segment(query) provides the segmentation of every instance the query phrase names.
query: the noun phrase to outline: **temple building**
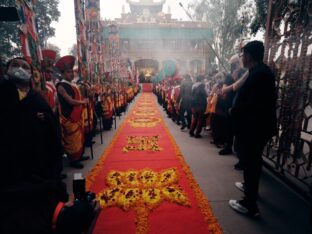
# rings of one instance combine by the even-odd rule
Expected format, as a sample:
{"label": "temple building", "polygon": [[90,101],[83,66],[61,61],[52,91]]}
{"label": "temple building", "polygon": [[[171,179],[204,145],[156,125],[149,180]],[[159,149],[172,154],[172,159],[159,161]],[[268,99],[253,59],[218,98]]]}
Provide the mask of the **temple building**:
{"label": "temple building", "polygon": [[[165,61],[172,60],[175,64],[180,73],[188,72],[194,75],[208,71],[210,65],[209,58],[209,51],[206,41],[212,38],[212,30],[206,22],[200,22],[184,21],[172,18],[171,11],[169,6],[166,13],[162,12],[165,0],[156,1],[150,0],[140,0],[138,1],[126,0],[130,7],[130,12],[126,13],[124,5],[122,11],[121,18],[118,18],[113,21],[102,21],[105,26],[102,33],[105,40],[105,44],[109,45],[109,38],[112,33],[118,33],[120,54],[122,58],[127,57],[130,62],[135,65],[136,70],[148,77],[159,72],[162,68]],[[106,58],[105,69],[109,72],[111,67],[110,56],[111,51],[107,48],[106,53]],[[114,30],[112,31],[112,24]]]}

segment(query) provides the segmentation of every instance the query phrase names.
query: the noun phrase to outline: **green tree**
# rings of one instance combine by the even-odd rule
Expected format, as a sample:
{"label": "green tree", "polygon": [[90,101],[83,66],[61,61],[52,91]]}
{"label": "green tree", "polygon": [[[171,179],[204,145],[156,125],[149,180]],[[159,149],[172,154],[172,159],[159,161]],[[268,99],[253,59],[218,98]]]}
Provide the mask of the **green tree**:
{"label": "green tree", "polygon": [[[8,22],[0,21],[0,57],[1,57],[5,60],[6,60],[11,57],[16,56],[20,56],[21,54],[20,40],[19,37],[18,22]],[[0,3],[1,8],[2,7],[10,7],[15,6],[15,0],[2,0]]]}
{"label": "green tree", "polygon": [[250,26],[251,32],[252,34],[256,34],[260,29],[265,29],[267,13],[268,11],[268,0],[254,0],[254,1],[256,5],[256,13],[254,18]]}
{"label": "green tree", "polygon": [[[58,6],[59,0],[37,0],[35,4],[35,8],[38,34],[40,44],[42,47],[47,39],[55,35],[55,29],[51,25],[52,21],[58,21],[60,14],[58,10]],[[21,56],[21,46],[18,27],[20,22],[0,22],[0,56],[6,59],[15,56]],[[15,6],[15,0],[1,0],[0,5],[1,7]]]}
{"label": "green tree", "polygon": [[37,22],[39,41],[41,45],[42,48],[45,42],[46,43],[47,39],[53,37],[55,34],[55,28],[52,27],[51,24],[54,21],[58,21],[60,14],[59,10],[58,9],[59,0],[37,0],[35,5],[35,9]]}
{"label": "green tree", "polygon": [[191,11],[194,18],[199,21],[203,20],[208,22],[213,30],[214,34],[213,42],[212,40],[211,43],[216,52],[220,57],[222,63],[226,65],[229,58],[231,56],[235,53],[235,45],[237,41],[242,37],[245,30],[246,30],[246,26],[245,22],[248,22],[250,16],[243,14],[243,7],[247,2],[247,0],[238,0],[234,1],[230,0],[194,0],[190,5],[189,3],[188,9]]}

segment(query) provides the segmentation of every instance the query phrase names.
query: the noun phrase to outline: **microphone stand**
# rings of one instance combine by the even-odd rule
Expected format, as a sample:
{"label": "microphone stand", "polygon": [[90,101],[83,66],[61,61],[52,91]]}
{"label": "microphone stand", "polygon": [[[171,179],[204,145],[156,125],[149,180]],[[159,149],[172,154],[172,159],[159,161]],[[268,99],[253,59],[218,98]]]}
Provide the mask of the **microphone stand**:
{"label": "microphone stand", "polygon": [[91,138],[90,141],[91,145],[90,146],[91,156],[92,160],[94,159],[93,148],[91,129],[90,116],[91,112],[90,114],[90,108],[89,103],[90,99],[88,93],[89,95],[87,88],[87,86],[85,86],[86,90],[86,97],[88,98],[87,109],[87,119],[88,123],[89,137]]}
{"label": "microphone stand", "polygon": [[[224,65],[216,51],[215,51],[209,42],[205,35],[201,32],[201,34],[203,37],[209,48],[214,54],[217,58],[219,62],[225,71],[228,72],[228,71]],[[193,18],[189,12],[185,9],[181,2],[179,2],[180,7],[181,7],[189,18],[193,23],[195,22]]]}
{"label": "microphone stand", "polygon": [[114,125],[116,130],[116,120],[117,116],[116,109],[116,97],[115,99],[116,95],[115,93],[112,93],[113,99],[113,106],[114,120]]}
{"label": "microphone stand", "polygon": [[[103,120],[102,113],[102,106],[101,109],[101,115],[99,116],[97,116],[98,121],[99,119],[100,130],[100,134],[101,144],[103,144],[103,138],[102,131],[103,133],[102,120]],[[101,101],[99,102],[100,104],[101,106]],[[102,96],[102,93],[101,94]]]}

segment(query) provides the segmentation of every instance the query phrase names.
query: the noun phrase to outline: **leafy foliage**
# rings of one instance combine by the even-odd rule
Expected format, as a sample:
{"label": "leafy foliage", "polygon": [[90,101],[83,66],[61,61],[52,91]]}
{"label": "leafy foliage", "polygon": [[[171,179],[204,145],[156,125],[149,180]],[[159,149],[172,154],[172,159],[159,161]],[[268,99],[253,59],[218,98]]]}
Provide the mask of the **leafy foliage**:
{"label": "leafy foliage", "polygon": [[223,64],[227,64],[229,57],[235,53],[235,44],[237,40],[241,37],[245,28],[244,21],[249,21],[248,16],[249,15],[245,15],[243,21],[243,17],[239,14],[242,6],[248,1],[246,0],[238,0],[234,1],[230,0],[203,0],[199,1],[195,0],[188,6],[196,20],[203,20],[208,22],[211,26],[214,32],[214,38],[211,43],[219,56]]}
{"label": "leafy foliage", "polygon": [[251,32],[254,34],[256,34],[260,28],[265,29],[266,20],[268,9],[268,0],[254,0],[256,4],[256,12],[255,17],[250,26]]}
{"label": "leafy foliage", "polygon": [[35,8],[37,23],[39,40],[41,44],[41,47],[43,47],[43,43],[49,38],[54,36],[55,34],[55,30],[51,25],[52,21],[58,21],[58,19],[60,15],[60,13],[58,9],[59,0],[37,0],[36,3]]}
{"label": "leafy foliage", "polygon": [[[38,34],[40,43],[42,47],[45,41],[49,38],[55,36],[55,29],[51,25],[52,21],[57,21],[61,13],[58,10],[58,6],[59,0],[37,0],[35,4],[35,8]],[[21,48],[18,25],[19,27],[19,22],[0,22],[0,56],[6,59],[12,57],[21,55]],[[15,0],[1,0],[0,6],[5,7],[9,7],[15,6]]]}

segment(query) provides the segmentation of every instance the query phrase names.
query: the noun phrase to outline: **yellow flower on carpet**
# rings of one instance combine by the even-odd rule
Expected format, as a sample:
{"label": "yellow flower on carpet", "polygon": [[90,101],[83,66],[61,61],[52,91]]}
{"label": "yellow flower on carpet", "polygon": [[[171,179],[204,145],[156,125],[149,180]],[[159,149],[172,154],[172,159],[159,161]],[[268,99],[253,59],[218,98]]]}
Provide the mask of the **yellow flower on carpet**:
{"label": "yellow flower on carpet", "polygon": [[158,145],[159,136],[157,135],[155,136],[128,136],[127,143],[127,145],[122,148],[122,152],[127,153],[130,151],[153,151],[153,152],[163,150]]}
{"label": "yellow flower on carpet", "polygon": [[182,205],[186,206],[190,205],[189,201],[188,201],[187,197],[182,190],[182,189],[176,186],[167,186],[161,190],[166,200]]}
{"label": "yellow flower on carpet", "polygon": [[136,109],[139,111],[145,112],[149,112],[154,111],[154,108],[152,107],[137,107]]}
{"label": "yellow flower on carpet", "polygon": [[177,182],[179,178],[178,177],[177,170],[175,168],[172,168],[165,170],[160,173],[159,175],[158,186],[161,187],[172,184]]}
{"label": "yellow flower on carpet", "polygon": [[132,208],[140,198],[140,193],[138,188],[128,188],[130,189],[125,189],[123,193],[120,196],[118,202],[119,206],[126,211]]}
{"label": "yellow flower on carpet", "polygon": [[118,187],[123,185],[122,179],[123,175],[123,172],[116,171],[112,171],[108,174],[107,179],[107,184],[112,187]]}
{"label": "yellow flower on carpet", "polygon": [[156,208],[165,200],[183,206],[190,206],[190,203],[186,195],[182,189],[178,184],[179,180],[178,172],[176,168],[170,168],[157,172],[150,169],[122,171],[118,171],[114,170],[109,172],[106,177],[106,182],[109,188],[102,189],[104,190],[97,194],[97,200],[99,200],[101,208],[106,208],[116,206],[126,211],[133,209],[137,211],[142,210],[150,211]]}
{"label": "yellow flower on carpet", "polygon": [[124,180],[125,184],[126,184],[130,187],[137,187],[139,186],[138,173],[137,171],[131,170],[132,171],[128,171],[124,173],[125,178]]}
{"label": "yellow flower on carpet", "polygon": [[130,118],[128,121],[132,127],[152,127],[157,126],[155,125],[161,121],[161,119],[160,118],[152,117],[132,117],[134,118]]}
{"label": "yellow flower on carpet", "polygon": [[151,187],[155,185],[158,179],[158,174],[155,172],[151,170],[143,170],[142,172],[141,170],[140,176],[140,178],[139,176],[142,185],[146,187]]}
{"label": "yellow flower on carpet", "polygon": [[115,187],[117,188],[109,188],[104,190],[98,194],[97,195],[97,200],[99,200],[100,204],[100,206],[104,208],[112,206],[116,206],[118,203],[118,199],[121,192],[122,191],[121,188]]}
{"label": "yellow flower on carpet", "polygon": [[140,110],[136,110],[135,112],[134,110],[134,114],[140,116],[152,116],[156,114],[156,112],[154,111],[148,111],[148,112]]}
{"label": "yellow flower on carpet", "polygon": [[142,190],[142,197],[147,206],[151,207],[149,208],[157,207],[160,203],[162,201],[161,190],[160,190],[156,188],[147,188]]}

